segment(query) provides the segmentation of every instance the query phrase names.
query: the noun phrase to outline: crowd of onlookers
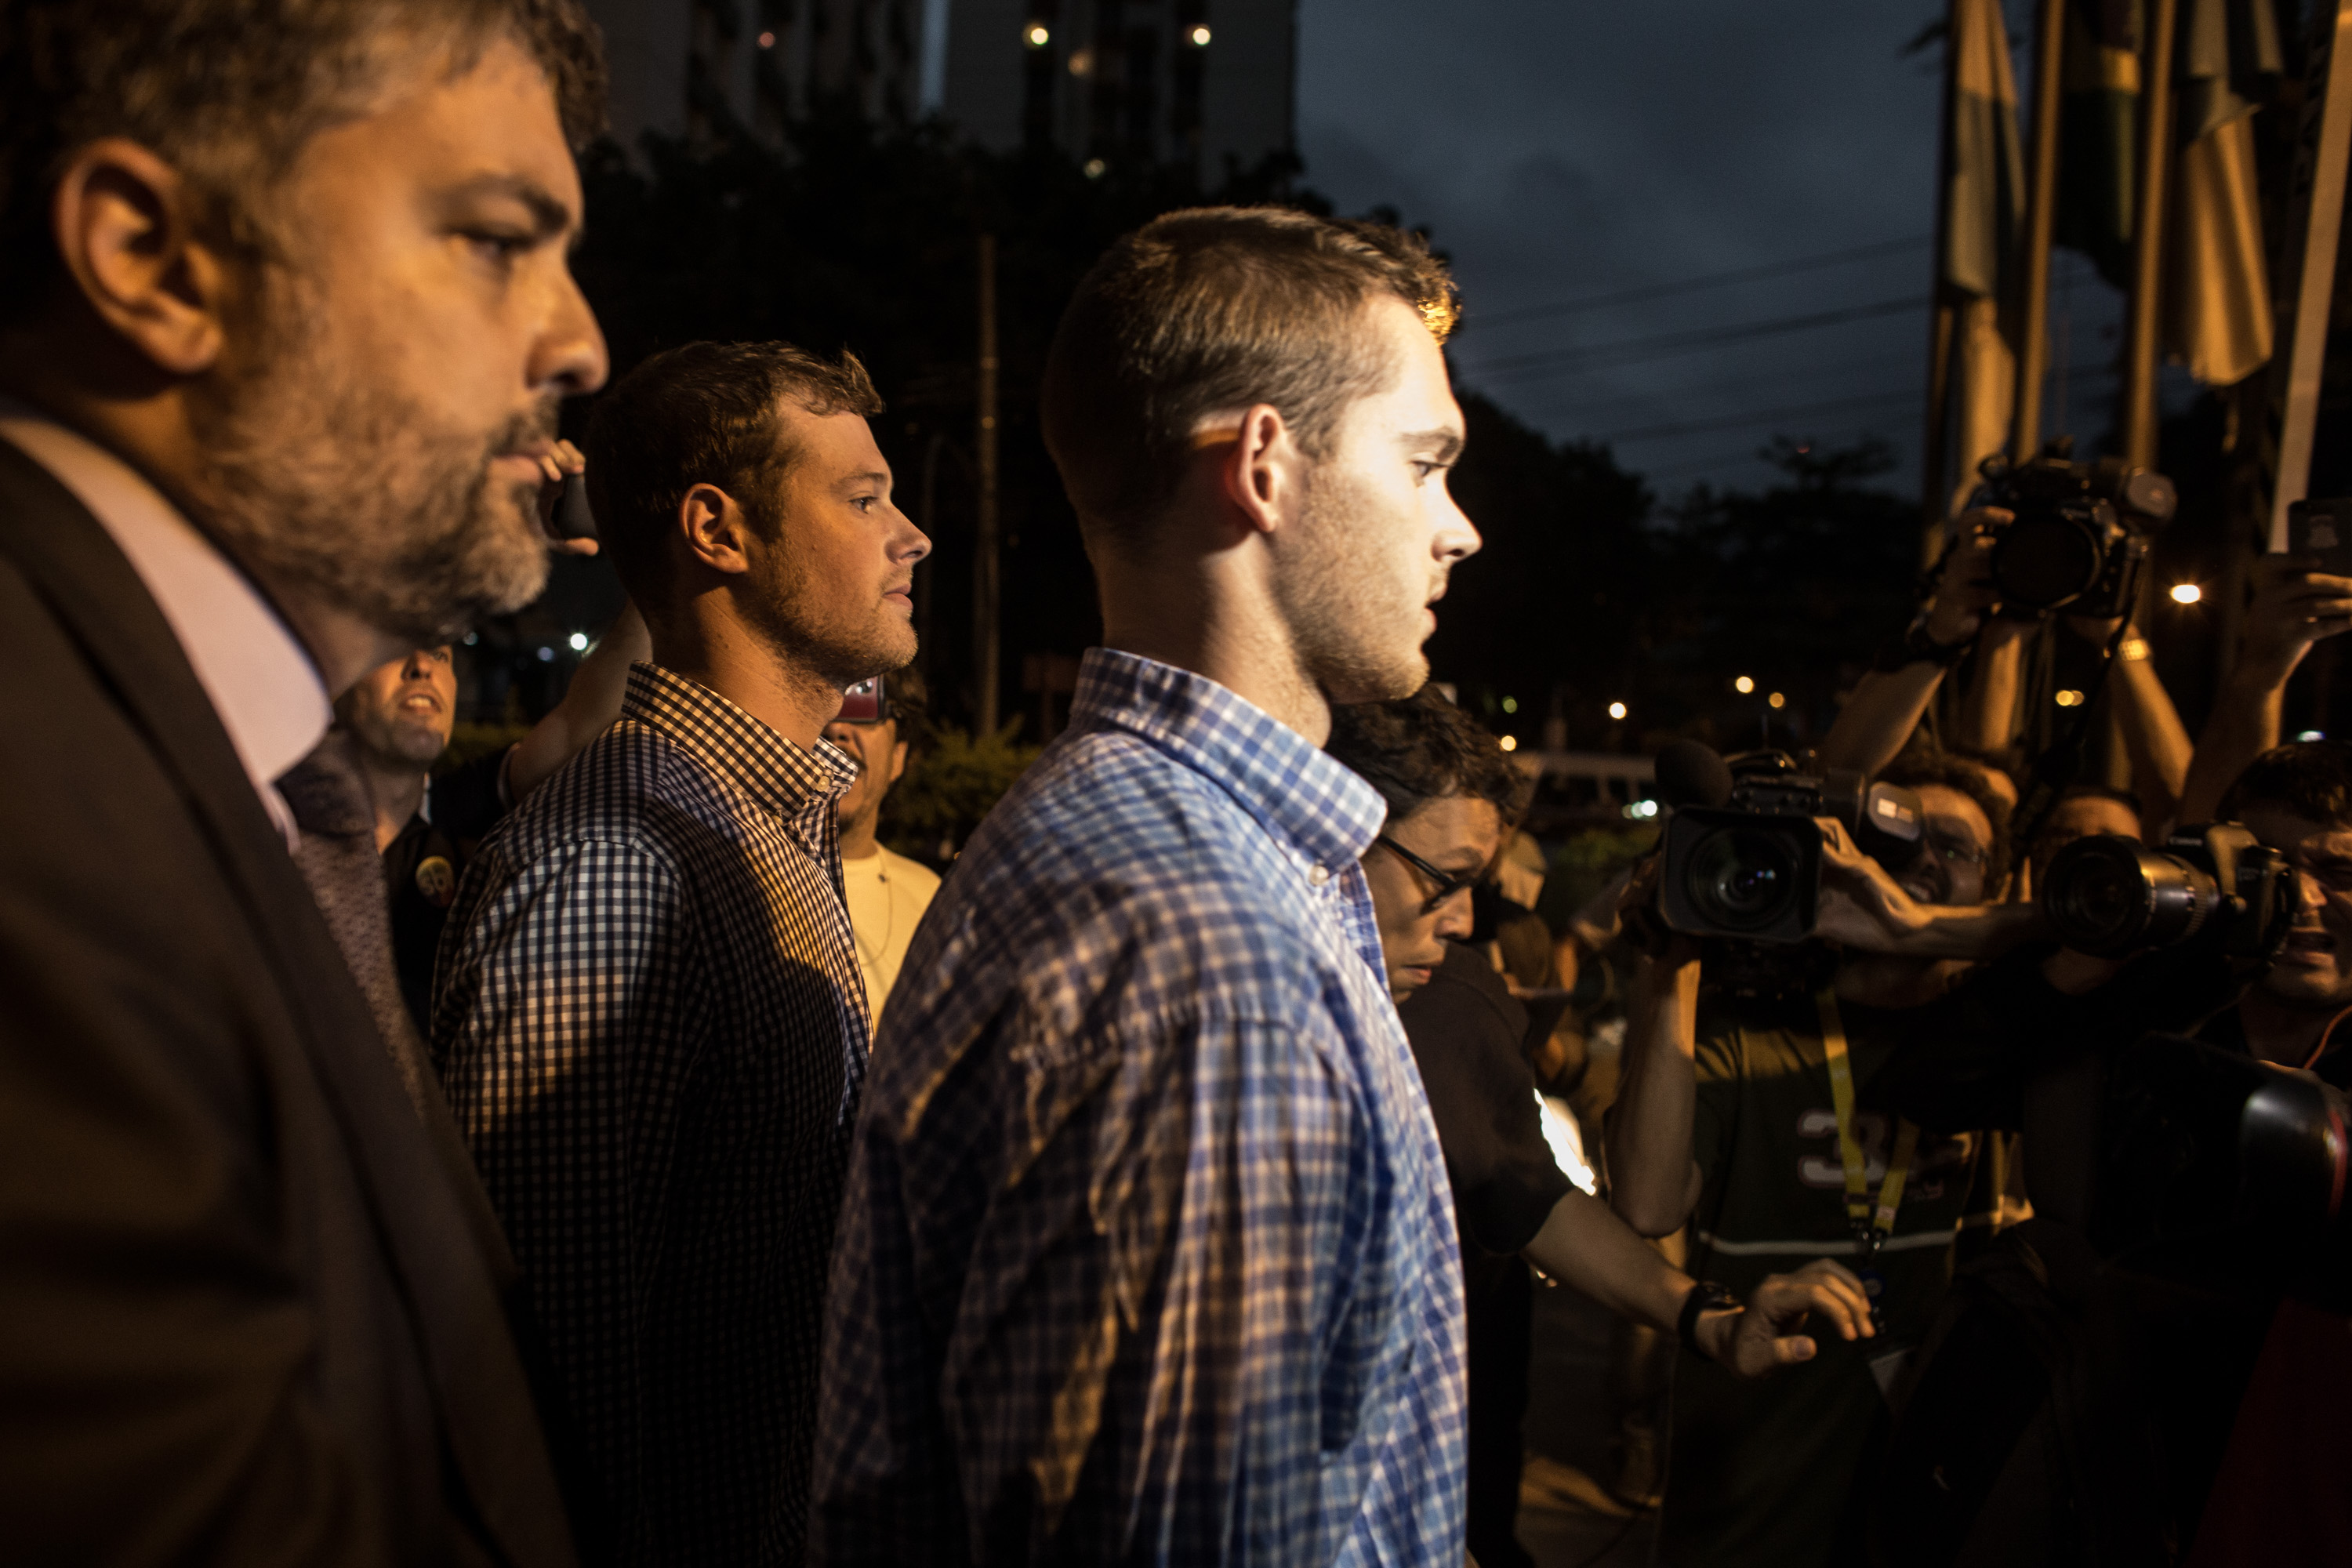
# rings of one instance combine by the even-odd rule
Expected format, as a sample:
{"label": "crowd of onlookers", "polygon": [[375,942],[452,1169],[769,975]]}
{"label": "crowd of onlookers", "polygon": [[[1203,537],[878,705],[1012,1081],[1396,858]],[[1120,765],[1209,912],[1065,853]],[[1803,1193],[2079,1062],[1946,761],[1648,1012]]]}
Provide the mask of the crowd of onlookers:
{"label": "crowd of onlookers", "polygon": [[[1528,772],[1433,685],[1423,652],[1451,573],[1482,544],[1445,486],[1464,437],[1442,348],[1459,308],[1444,263],[1398,229],[1272,207],[1173,212],[1112,244],[1066,307],[1045,374],[1041,425],[1086,536],[1104,621],[1060,734],[939,874],[878,843],[879,812],[925,732],[910,587],[930,542],[896,505],[862,363],[777,342],[682,344],[618,378],[564,258],[584,216],[572,153],[600,122],[601,47],[573,0],[0,2],[0,634],[10,655],[0,800],[0,1536],[24,1563],[1514,1563],[1533,1290],[1568,1283],[1676,1352],[1664,1465],[1630,1463],[1612,1484],[1662,1512],[1664,1563],[2275,1561],[2352,1551],[2328,1442],[2281,1438],[2352,1387],[2337,1299],[2112,1256],[2096,1149],[2119,1055],[2154,1028],[2324,1086],[2340,1137],[2352,973],[2352,747],[2277,741],[2282,689],[2311,644],[2352,624],[2352,581],[2266,561],[2231,692],[2193,749],[2133,627],[2005,616],[1989,569],[2000,513],[1962,512],[1932,600],[1848,700],[1818,759],[1912,791],[1917,831],[1895,852],[1823,818],[1815,934],[1767,949],[1669,929],[1651,855],[1554,932],[1536,915]],[[2292,867],[2293,928],[2261,963],[2066,951],[2027,894],[2069,839],[2238,819]],[[604,553],[630,596],[556,707],[511,746],[437,772],[457,704],[450,638],[538,592],[550,547]],[[2037,635],[2113,647],[2105,689],[2130,777],[2065,777],[2015,744],[2022,649]],[[551,523],[569,476],[585,475],[594,545]],[[594,392],[582,445],[554,439],[557,400]]]}

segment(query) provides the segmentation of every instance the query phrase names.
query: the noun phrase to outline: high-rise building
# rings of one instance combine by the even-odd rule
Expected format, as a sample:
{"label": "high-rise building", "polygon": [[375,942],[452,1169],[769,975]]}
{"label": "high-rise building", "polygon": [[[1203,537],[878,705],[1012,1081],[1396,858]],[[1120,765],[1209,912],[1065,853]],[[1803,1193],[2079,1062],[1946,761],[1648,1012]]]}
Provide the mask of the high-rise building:
{"label": "high-rise building", "polygon": [[927,39],[935,63],[946,33],[950,0],[586,0],[588,9],[604,31],[611,76],[613,133],[628,147],[647,129],[673,136],[700,136],[729,121],[772,139],[785,121],[805,113],[818,97],[845,98],[877,123],[910,124],[937,106],[939,91],[923,89]]}
{"label": "high-rise building", "polygon": [[942,111],[982,144],[1003,150],[1025,142],[1051,142],[1091,164],[1144,162],[1182,165],[1213,184],[1233,165],[1248,169],[1269,153],[1293,151],[1297,0],[955,0],[944,44]]}
{"label": "high-rise building", "polygon": [[613,132],[630,147],[646,130],[696,137],[729,121],[771,137],[821,99],[845,100],[879,124],[910,124],[936,112],[982,144],[998,150],[1047,142],[1099,169],[1139,161],[1183,166],[1208,183],[1294,147],[1295,0],[586,0],[604,33],[612,77]]}

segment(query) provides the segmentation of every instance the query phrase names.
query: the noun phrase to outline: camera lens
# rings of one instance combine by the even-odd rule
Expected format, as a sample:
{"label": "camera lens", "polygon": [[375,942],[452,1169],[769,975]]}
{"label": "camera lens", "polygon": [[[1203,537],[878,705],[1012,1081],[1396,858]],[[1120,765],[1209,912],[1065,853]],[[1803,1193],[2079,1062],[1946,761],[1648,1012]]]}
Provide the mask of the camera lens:
{"label": "camera lens", "polygon": [[2185,861],[2114,836],[2095,836],[2077,840],[2059,852],[2045,872],[2041,902],[2053,931],[2066,946],[2092,955],[2119,957],[2141,949],[2173,945],[2193,936],[2220,901],[2220,890],[2210,876]]}
{"label": "camera lens", "polygon": [[1735,826],[1720,828],[1699,842],[1691,854],[1686,887],[1692,904],[1709,922],[1727,931],[1759,931],[1770,925],[1783,914],[1797,893],[1799,857],[1785,836],[1748,827]]}
{"label": "camera lens", "polygon": [[2021,518],[2002,533],[1993,556],[1992,572],[2003,599],[2034,609],[2053,609],[2078,597],[2096,583],[2103,563],[2099,540],[2090,527],[2074,516],[2045,514]]}

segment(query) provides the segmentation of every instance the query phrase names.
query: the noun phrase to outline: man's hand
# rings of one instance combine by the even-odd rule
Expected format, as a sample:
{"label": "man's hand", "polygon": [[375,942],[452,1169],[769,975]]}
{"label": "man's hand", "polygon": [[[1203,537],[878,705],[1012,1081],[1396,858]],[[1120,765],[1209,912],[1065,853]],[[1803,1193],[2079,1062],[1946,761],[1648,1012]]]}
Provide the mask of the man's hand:
{"label": "man's hand", "polygon": [[2311,559],[2281,554],[2257,556],[2253,568],[2254,593],[2245,618],[2239,668],[2266,678],[2265,684],[2283,684],[2315,642],[2352,628],[2352,578],[2317,573]]}
{"label": "man's hand", "polygon": [[551,547],[561,552],[587,557],[598,553],[598,542],[593,539],[575,539],[562,537],[556,531],[554,518],[566,477],[584,472],[586,465],[584,455],[572,442],[559,439],[551,450],[539,458],[543,479],[538,500],[539,517]]}
{"label": "man's hand", "polygon": [[1991,557],[1995,538],[1986,528],[2012,521],[2013,514],[2002,509],[1986,508],[1967,511],[1955,521],[1958,539],[1947,556],[1941,580],[1927,616],[1927,636],[1948,647],[1973,640],[1999,601],[1991,573]]}
{"label": "man's hand", "polygon": [[1705,1352],[1742,1377],[1755,1378],[1780,1367],[1809,1361],[1818,1352],[1814,1338],[1801,1331],[1817,1318],[1848,1342],[1874,1336],[1867,1299],[1859,1279],[1836,1262],[1822,1258],[1790,1274],[1769,1276],[1752,1293],[1744,1310],[1701,1314],[1696,1330]]}
{"label": "man's hand", "polygon": [[1822,894],[1816,922],[1817,934],[1864,950],[1884,950],[1889,939],[1916,934],[1932,923],[1930,906],[1923,905],[1906,891],[1876,860],[1859,849],[1842,822],[1832,817],[1816,818],[1823,840]]}

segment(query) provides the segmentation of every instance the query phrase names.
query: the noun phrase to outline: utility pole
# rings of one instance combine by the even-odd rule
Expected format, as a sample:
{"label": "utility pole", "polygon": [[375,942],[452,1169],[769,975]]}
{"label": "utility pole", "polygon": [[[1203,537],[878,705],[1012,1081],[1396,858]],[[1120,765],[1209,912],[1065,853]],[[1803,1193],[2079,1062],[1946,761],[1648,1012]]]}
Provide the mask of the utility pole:
{"label": "utility pole", "polygon": [[[2021,465],[2040,451],[2042,392],[2047,356],[2047,303],[2058,165],[2058,132],[2066,0],[2042,0],[2036,32],[2031,162],[2028,182],[2028,211],[2021,283],[2021,289],[2011,458]],[[2155,0],[2168,16],[2173,0]]]}
{"label": "utility pole", "polygon": [[2137,190],[2134,202],[2133,274],[2126,317],[2122,403],[2118,423],[2125,459],[2137,467],[2154,468],[2158,458],[2158,433],[2156,381],[2166,225],[2165,203],[2172,158],[2173,125],[2173,66],[2178,0],[2150,0],[2147,13],[2150,30],[2144,42]]}
{"label": "utility pole", "polygon": [[992,734],[997,727],[1000,677],[1000,619],[998,462],[998,352],[995,236],[982,232],[978,237],[979,339],[977,431],[978,480],[973,578],[973,658],[978,736]]}

